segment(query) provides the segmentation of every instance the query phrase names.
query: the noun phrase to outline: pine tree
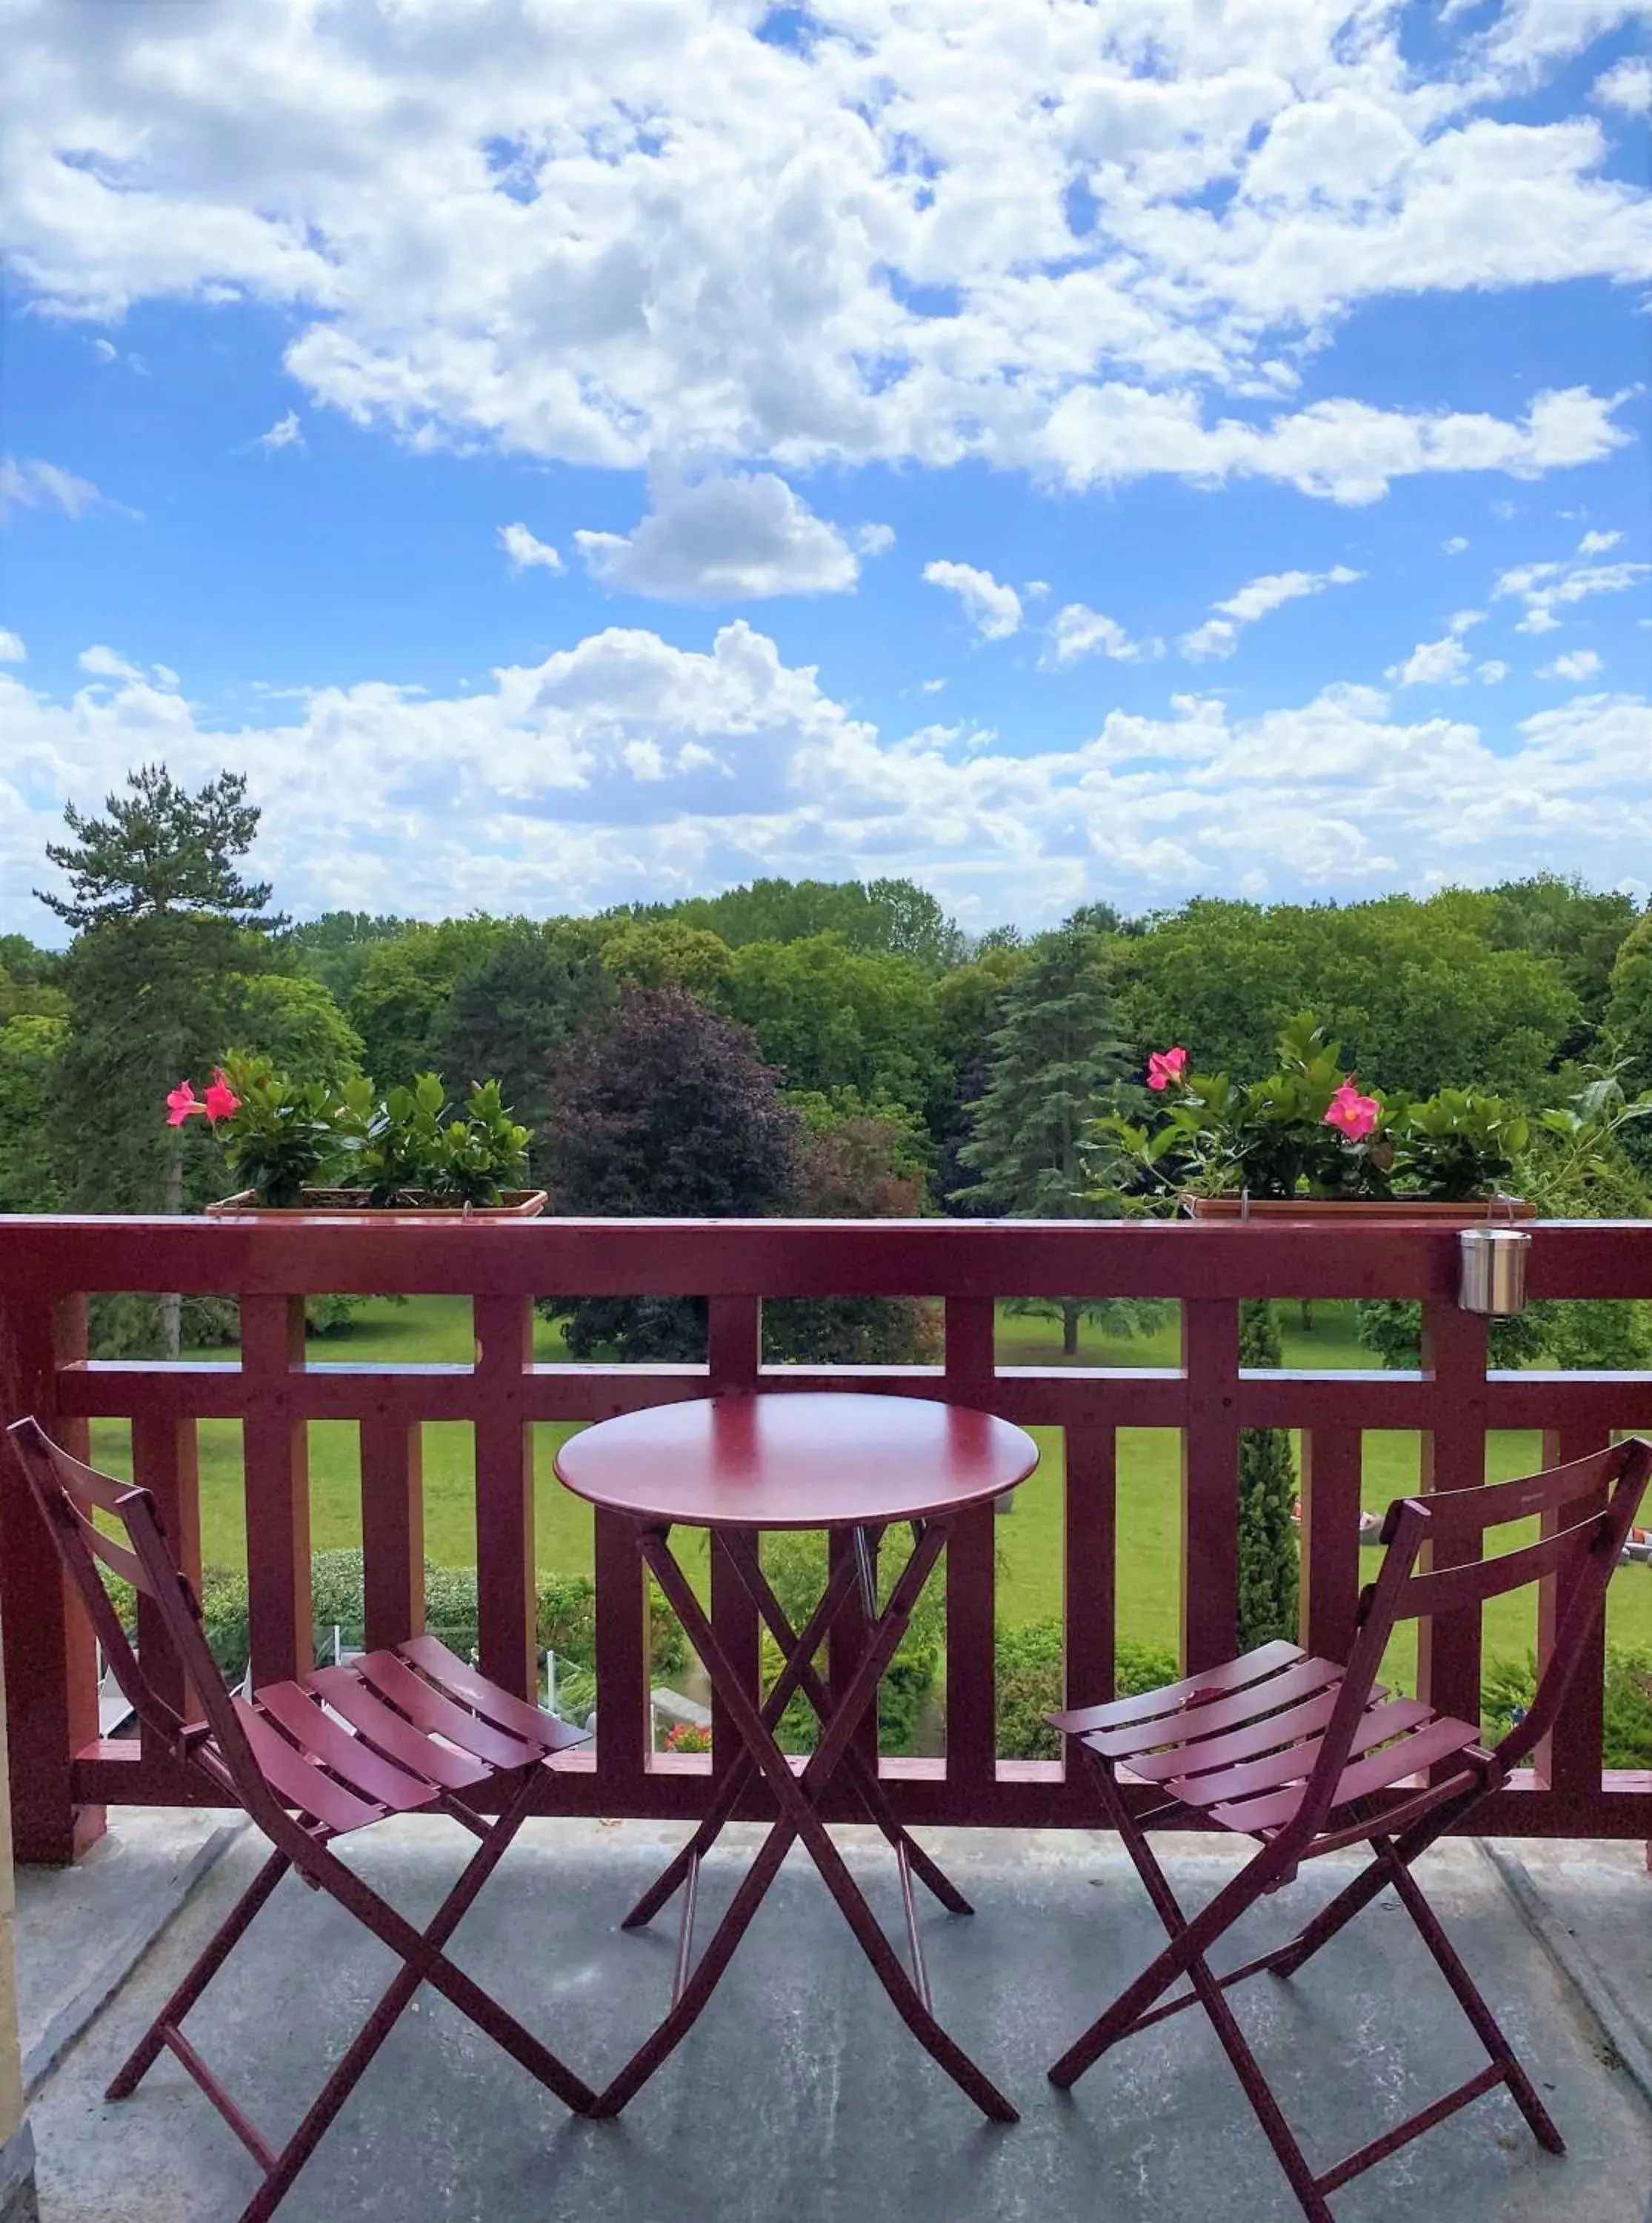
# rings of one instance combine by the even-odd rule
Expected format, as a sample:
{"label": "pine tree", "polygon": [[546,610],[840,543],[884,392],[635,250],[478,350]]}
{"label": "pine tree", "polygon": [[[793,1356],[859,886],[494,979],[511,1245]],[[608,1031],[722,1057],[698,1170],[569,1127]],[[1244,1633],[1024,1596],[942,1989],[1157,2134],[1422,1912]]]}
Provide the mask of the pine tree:
{"label": "pine tree", "polygon": [[[1039,940],[1030,959],[1003,992],[1002,1023],[991,1041],[988,1086],[970,1107],[972,1137],[958,1156],[978,1177],[974,1184],[954,1192],[955,1200],[1012,1216],[1066,1218],[1084,1215],[1082,1146],[1088,1124],[1103,1107],[1108,1093],[1127,1070],[1128,1051],[1115,1032],[1102,936],[1089,926],[1071,924]],[[1076,1353],[1082,1302],[1058,1298],[1065,1353]]]}
{"label": "pine tree", "polygon": [[[1288,1430],[1262,1429],[1241,1432],[1239,1479],[1239,1642],[1241,1652],[1276,1639],[1296,1639],[1297,1621],[1298,1548],[1290,1514],[1297,1489]],[[1245,1300],[1241,1307],[1240,1361],[1247,1368],[1278,1368],[1282,1363],[1282,1343],[1272,1307],[1266,1300]]]}
{"label": "pine tree", "polygon": [[[270,887],[242,880],[235,864],[254,841],[260,812],[245,800],[245,778],[226,771],[192,795],[158,765],[129,775],[127,794],[109,796],[102,819],[65,810],[72,842],[48,846],[47,855],[67,875],[69,894],[37,893],[78,935],[62,970],[71,1010],[60,1071],[64,1100],[74,1107],[61,1181],[72,1210],[181,1210],[189,1137],[166,1126],[164,1096],[183,1076],[199,1075],[224,1053],[244,995],[247,976],[268,967],[268,936],[286,922],[267,912]],[[140,1343],[152,1329],[153,1306],[127,1301],[123,1335]],[[179,1349],[179,1300],[160,1299],[160,1320],[168,1356]]]}

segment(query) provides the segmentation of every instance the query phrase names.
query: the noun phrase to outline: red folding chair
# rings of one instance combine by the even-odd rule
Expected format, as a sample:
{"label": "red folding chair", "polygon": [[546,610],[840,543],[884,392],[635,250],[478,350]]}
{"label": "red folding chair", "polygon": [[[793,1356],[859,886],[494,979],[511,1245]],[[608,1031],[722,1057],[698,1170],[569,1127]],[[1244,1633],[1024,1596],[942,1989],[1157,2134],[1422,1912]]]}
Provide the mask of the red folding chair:
{"label": "red folding chair", "polygon": [[[1087,1756],[1109,1819],[1128,1850],[1171,1943],[1049,2069],[1052,2082],[1068,2088],[1114,2044],[1197,2002],[1203,2006],[1308,2218],[1333,2223],[1328,2195],[1482,2094],[1505,2084],[1541,2145],[1558,2155],[1564,2142],[1410,1872],[1416,1857],[1501,1786],[1554,1725],[1652,1470],[1652,1446],[1636,1440],[1525,1479],[1395,1501],[1384,1521],[1385,1560],[1358,1603],[1355,1639],[1347,1666],[1310,1656],[1290,1642],[1272,1642],[1214,1671],[1139,1697],[1049,1716]],[[1388,1886],[1394,1889],[1491,2058],[1486,2068],[1328,2169],[1310,2168],[1228,2004],[1227,1990],[1262,1970],[1291,1976]],[[1552,1576],[1565,1603],[1550,1657],[1529,1710],[1491,1752],[1481,1748],[1478,1726],[1438,1715],[1422,1700],[1390,1697],[1376,1680],[1396,1623],[1417,1616],[1479,1611],[1485,1599]],[[1374,1857],[1291,1942],[1222,1976],[1211,1972],[1209,1949],[1259,1898],[1291,1880],[1302,1861],[1365,1841]],[[1259,1839],[1261,1849],[1198,1914],[1186,1918],[1150,1847],[1143,1823],[1177,1815]],[[1486,1530],[1542,1513],[1555,1532],[1497,1558],[1481,1558]],[[1127,1778],[1161,1787],[1164,1804],[1134,1814],[1122,1788]],[[1431,1541],[1444,1565],[1418,1572],[1419,1552]],[[1184,1974],[1191,1987],[1166,2001],[1161,1996]]]}
{"label": "red folding chair", "polygon": [[[90,1611],[106,1657],[141,1722],[210,1788],[215,1803],[241,1806],[275,1849],[109,2087],[110,2100],[128,2098],[164,2050],[174,2056],[260,2164],[264,2178],[240,2223],[268,2219],[421,1984],[429,1983],[573,2110],[589,2109],[594,2092],[444,1955],[446,1943],[526,1818],[548,1809],[556,1756],[584,1736],[484,1679],[430,1636],[255,1691],[250,1701],[227,1690],[205,1641],[197,1598],[169,1552],[151,1492],[113,1480],[72,1458],[28,1418],[8,1431],[41,1513]],[[290,1867],[354,1914],[404,1964],[289,2140],[278,2152],[266,2142],[207,2069],[180,2025]],[[333,1842],[396,1812],[444,1811],[481,1842],[431,1923],[418,1931],[332,1852]],[[98,1560],[149,1599],[203,1715],[189,1723],[159,1694],[124,1633],[97,1570]],[[472,1794],[498,1784],[498,1817],[479,1812]]]}

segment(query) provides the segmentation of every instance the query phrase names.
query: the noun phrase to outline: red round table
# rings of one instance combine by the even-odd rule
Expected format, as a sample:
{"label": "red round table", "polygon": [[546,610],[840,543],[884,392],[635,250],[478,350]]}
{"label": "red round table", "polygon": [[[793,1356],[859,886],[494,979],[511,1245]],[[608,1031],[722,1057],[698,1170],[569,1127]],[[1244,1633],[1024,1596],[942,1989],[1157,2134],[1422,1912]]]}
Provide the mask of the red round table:
{"label": "red round table", "polygon": [[[912,1882],[915,1874],[952,1912],[970,1913],[968,1902],[894,1817],[874,1761],[854,1741],[956,1518],[996,1499],[1033,1471],[1039,1450],[1024,1430],[980,1411],[902,1395],[795,1392],[690,1401],[640,1410],[594,1426],[568,1440],[556,1456],[556,1471],[570,1491],[634,1523],[641,1553],[680,1619],[744,1748],[718,1783],[705,1821],[625,1919],[626,1929],[645,1924],[680,1886],[685,1893],[672,1999],[666,2016],[600,2096],[594,2113],[615,2114],[676,2046],[703,2009],[794,1841],[802,1842],[904,2022],[939,2063],[993,2119],[1016,2120],[1016,2111],[942,2028],[933,2012],[917,1930]],[[785,1665],[762,1703],[725,1651],[669,1546],[677,1525],[703,1528],[774,1635]],[[820,1818],[822,1792],[840,1769],[895,1853],[911,1956],[910,1971],[890,1945]],[[691,1958],[699,1865],[735,1811],[755,1772],[769,1785],[777,1812],[772,1829],[696,1964]],[[852,1536],[802,1629],[794,1628],[762,1572],[757,1537],[763,1528],[825,1530]],[[789,1699],[801,1690],[820,1719],[821,1738],[800,1773],[782,1752],[775,1733]],[[857,1661],[840,1691],[829,1693],[812,1665],[828,1632],[854,1618]],[[880,1609],[874,1559],[884,1528],[909,1521],[914,1546]]]}

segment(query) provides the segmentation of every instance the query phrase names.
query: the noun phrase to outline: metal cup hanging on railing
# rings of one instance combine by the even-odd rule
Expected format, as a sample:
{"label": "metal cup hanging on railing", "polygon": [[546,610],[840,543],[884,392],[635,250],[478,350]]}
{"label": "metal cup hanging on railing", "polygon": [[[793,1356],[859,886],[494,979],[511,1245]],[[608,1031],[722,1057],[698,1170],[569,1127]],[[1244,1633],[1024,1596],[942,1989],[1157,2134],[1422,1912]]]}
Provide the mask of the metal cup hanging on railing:
{"label": "metal cup hanging on railing", "polygon": [[1519,1315],[1525,1309],[1527,1265],[1531,1239],[1529,1233],[1512,1225],[1512,1209],[1508,1209],[1508,1224],[1495,1224],[1491,1216],[1499,1203],[1508,1207],[1508,1200],[1494,1199],[1486,1225],[1462,1229],[1459,1234],[1460,1265],[1459,1307],[1493,1318]]}

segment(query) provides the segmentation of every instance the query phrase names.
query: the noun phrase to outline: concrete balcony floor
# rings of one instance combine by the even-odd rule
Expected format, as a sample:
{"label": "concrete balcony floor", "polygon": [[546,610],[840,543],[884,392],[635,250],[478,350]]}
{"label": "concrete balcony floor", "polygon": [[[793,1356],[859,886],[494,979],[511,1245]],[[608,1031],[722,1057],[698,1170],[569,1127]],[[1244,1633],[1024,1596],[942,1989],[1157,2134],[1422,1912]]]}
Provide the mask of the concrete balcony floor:
{"label": "concrete balcony floor", "polygon": [[[285,2223],[510,2223],[518,2217],[599,2223],[869,2223],[869,2219],[1052,2223],[1161,2218],[1284,2223],[1300,2214],[1209,2026],[1197,2010],[1123,2044],[1065,2097],[1046,2082],[1045,2065],[1158,1949],[1163,1936],[1117,1842],[1104,1835],[923,1832],[977,1909],[970,1920],[924,1905],[925,1946],[940,2017],[1024,2110],[1019,2127],[987,2126],[901,2027],[811,1867],[795,1852],[698,2027],[618,2123],[579,2121],[428,1991],[399,2025],[286,2201]],[[1517,2223],[1646,2223],[1652,2197],[1652,2105],[1636,2081],[1638,2037],[1621,2053],[1538,1934],[1545,1922],[1609,1978],[1630,2020],[1652,2014],[1652,1886],[1637,1846],[1515,1848],[1528,1905],[1479,1844],[1456,1842],[1422,1864],[1424,1886],[1533,2073],[1571,2146],[1564,2160],[1541,2154],[1502,2092],[1481,2100],[1335,2196],[1339,2223],[1416,2215]],[[115,1815],[105,1843],[75,1873],[23,1876],[19,1936],[26,2042],[62,2043],[66,2003],[113,1991],[40,2082],[31,2104],[45,2223],[213,2223],[236,2216],[257,2182],[251,2161],[176,2065],[165,2056],[132,2101],[104,2104],[105,2081],[262,1857],[261,1840],[243,1830],[201,1878],[189,1872],[215,1823],[204,1817]],[[663,2007],[675,1945],[675,1906],[640,1936],[616,1925],[682,1832],[647,1823],[531,1825],[458,1933],[454,1956],[599,2086]],[[1322,2167],[1480,2067],[1483,2056],[1400,1909],[1385,1898],[1289,1985],[1263,1975],[1232,1996],[1313,2163]],[[393,1970],[388,1955],[330,1902],[287,1880],[188,2023],[190,2035],[273,2143],[289,2132]],[[349,1858],[415,1921],[428,1919],[470,1842],[448,1823],[409,1817],[351,1840]],[[1251,1915],[1222,1965],[1287,1936],[1355,1865],[1334,1857]],[[1165,1842],[1174,1886],[1191,1905],[1232,1872],[1233,1847],[1186,1837]],[[852,1829],[838,1834],[893,1935],[900,1929],[895,1877],[878,1841]],[[704,1871],[699,1933],[707,1937],[757,1831],[734,1829]],[[164,1909],[170,1891],[183,1906],[122,1981],[135,1904]]]}

